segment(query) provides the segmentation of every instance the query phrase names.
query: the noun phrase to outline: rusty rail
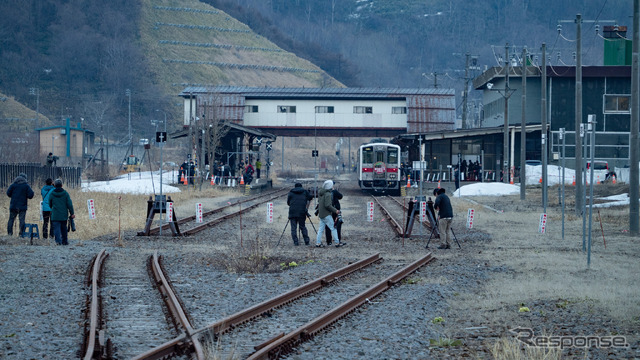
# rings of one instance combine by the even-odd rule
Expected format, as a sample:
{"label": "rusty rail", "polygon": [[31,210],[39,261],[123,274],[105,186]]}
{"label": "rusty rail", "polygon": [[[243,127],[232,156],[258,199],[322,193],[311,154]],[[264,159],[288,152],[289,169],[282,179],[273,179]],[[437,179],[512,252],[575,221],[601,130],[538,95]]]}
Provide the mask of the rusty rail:
{"label": "rusty rail", "polygon": [[191,351],[195,353],[196,359],[201,360],[206,359],[202,345],[197,336],[193,336],[194,330],[186,312],[183,308],[177,296],[173,290],[170,283],[167,278],[160,263],[160,258],[157,251],[155,251],[151,261],[151,269],[158,288],[161,293],[174,322],[185,332],[190,342]]}
{"label": "rusty rail", "polygon": [[299,344],[313,337],[319,332],[347,315],[366,302],[385,291],[422,266],[435,259],[430,253],[361,293],[353,297],[342,304],[290,333],[283,336],[280,334],[255,347],[257,351],[248,358],[253,360],[258,359],[276,359],[283,355],[289,353]]}
{"label": "rusty rail", "polygon": [[104,329],[100,328],[102,318],[101,313],[102,308],[101,303],[101,298],[99,294],[99,286],[102,274],[104,261],[108,256],[105,248],[94,257],[87,281],[87,285],[91,287],[91,294],[88,298],[87,303],[88,313],[88,321],[89,329],[85,331],[83,345],[84,360],[101,359],[108,355],[106,352],[108,348],[107,343],[104,338]]}
{"label": "rusty rail", "polygon": [[165,343],[134,358],[134,360],[151,360],[160,359],[173,354],[180,354],[190,347],[189,342],[195,340],[198,334],[207,332],[211,333],[216,337],[225,332],[230,330],[239,325],[247,322],[271,310],[282,306],[332,283],[338,279],[363,268],[381,259],[379,252],[367,258],[346,266],[275,297],[208,325],[189,334],[182,334],[176,338]]}
{"label": "rusty rail", "polygon": [[[278,194],[284,193],[288,191],[287,189],[280,189],[274,191],[266,192],[250,198],[246,198],[213,210],[203,213],[203,217],[207,217],[223,211],[227,209],[240,204],[258,199],[262,197]],[[196,219],[196,215],[192,215],[181,219],[176,222],[179,225],[193,221]],[[149,231],[149,235],[155,235],[159,233],[160,226],[153,227]],[[169,223],[164,223],[162,229],[165,230],[170,231],[170,227]],[[137,236],[145,236],[144,232],[139,232]]]}
{"label": "rusty rail", "polygon": [[284,192],[274,192],[270,197],[265,200],[261,200],[258,202],[245,208],[229,214],[220,217],[207,222],[188,230],[182,231],[182,234],[186,236],[195,234],[204,230],[208,228],[216,225],[224,221],[239,215],[246,211],[250,210],[262,204],[275,199],[285,194]]}
{"label": "rusty rail", "polygon": [[404,233],[403,227],[394,219],[390,213],[379,201],[375,196],[372,196],[374,200],[379,207],[382,211],[383,215],[387,218],[389,223],[396,232],[398,236],[402,237]]}

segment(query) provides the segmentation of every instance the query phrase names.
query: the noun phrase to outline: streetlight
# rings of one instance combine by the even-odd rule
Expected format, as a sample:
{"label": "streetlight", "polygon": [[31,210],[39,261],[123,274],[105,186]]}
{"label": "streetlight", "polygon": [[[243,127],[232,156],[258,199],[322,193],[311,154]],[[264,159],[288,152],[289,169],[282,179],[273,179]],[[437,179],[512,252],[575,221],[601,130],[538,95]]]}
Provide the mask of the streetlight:
{"label": "streetlight", "polygon": [[52,153],[54,153],[54,142],[56,138],[57,140],[58,136],[56,136],[52,135]]}
{"label": "streetlight", "polygon": [[[161,150],[160,159],[160,200],[161,198],[160,205],[160,228],[159,233],[161,237],[162,235],[163,217],[162,212],[164,203],[163,198],[163,187],[162,189],[163,181],[163,147],[165,139],[164,136],[166,136],[166,112],[157,108],[155,111],[164,113],[164,134],[160,134],[160,143],[159,145]],[[156,137],[157,135],[157,119],[156,122]]]}
{"label": "streetlight", "polygon": [[[131,90],[126,88],[125,95],[129,97],[128,98],[129,105],[128,122],[128,127],[129,145],[131,146],[132,142],[131,119]],[[131,150],[132,151],[131,155],[133,155],[133,147],[131,147]]]}
{"label": "streetlight", "polygon": [[36,97],[36,128],[39,128],[39,88],[35,87],[31,87],[33,88],[30,88],[29,93],[31,95],[35,95]]}

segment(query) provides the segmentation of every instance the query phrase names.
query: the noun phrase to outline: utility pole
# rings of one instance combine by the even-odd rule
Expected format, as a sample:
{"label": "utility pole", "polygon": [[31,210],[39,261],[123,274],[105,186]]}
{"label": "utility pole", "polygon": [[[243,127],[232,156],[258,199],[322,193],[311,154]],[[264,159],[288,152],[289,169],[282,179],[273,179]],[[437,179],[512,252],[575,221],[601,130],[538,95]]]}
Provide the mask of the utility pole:
{"label": "utility pole", "polygon": [[[586,180],[583,184],[583,157],[581,152],[582,146],[582,140],[580,136],[580,126],[582,123],[582,38],[582,22],[614,23],[618,22],[614,20],[583,20],[581,14],[577,14],[575,20],[560,20],[559,23],[565,23],[574,22],[576,25],[576,60],[575,83],[575,173],[576,182],[575,193],[575,209],[576,215],[581,215],[584,202],[584,195]],[[558,25],[558,32],[561,32],[561,25]]]}
{"label": "utility pole", "polygon": [[462,124],[462,129],[466,129],[470,127],[467,125],[468,105],[468,97],[469,75],[469,64],[470,54],[466,52],[465,57],[466,57],[465,62],[465,87],[463,93],[463,103]]}
{"label": "utility pole", "polygon": [[188,153],[189,161],[193,160],[192,155],[193,150],[192,139],[194,117],[193,100],[193,93],[190,93],[189,116],[189,127],[188,148]]}
{"label": "utility pole", "polygon": [[547,161],[548,157],[547,152],[547,117],[548,113],[547,104],[547,81],[546,58],[546,44],[542,43],[542,56],[543,58],[542,63],[541,100],[541,133],[542,155],[542,193],[543,213],[546,214],[547,202]]}
{"label": "utility pole", "polygon": [[581,215],[581,208],[582,210],[584,200],[582,196],[583,192],[582,175],[582,153],[581,155],[582,140],[580,136],[580,125],[582,122],[582,55],[581,57],[582,45],[581,32],[582,18],[581,14],[577,14],[575,19],[576,27],[576,67],[575,90],[575,174],[576,178],[575,199],[575,210],[576,214]]}
{"label": "utility pole", "polygon": [[509,107],[508,103],[510,95],[509,90],[509,75],[510,69],[509,50],[509,46],[507,42],[505,45],[505,90],[504,123],[503,146],[503,182],[508,185],[509,181],[508,160],[509,146]]}
{"label": "utility pole", "polygon": [[125,95],[128,96],[128,135],[129,145],[131,150],[131,154],[129,155],[133,155],[132,139],[131,122],[131,90],[126,88]]}
{"label": "utility pole", "polygon": [[634,1],[633,18],[633,33],[632,56],[631,105],[630,144],[630,169],[629,194],[630,200],[629,223],[630,234],[637,236],[639,233],[639,171],[640,147],[639,141],[640,113],[638,110],[640,108],[639,93],[639,83],[638,79],[639,73],[639,63],[640,21],[640,6],[638,1]]}
{"label": "utility pole", "polygon": [[521,138],[520,161],[520,199],[525,201],[526,197],[526,96],[527,76],[526,78],[527,68],[527,52],[526,48],[523,48],[522,53],[522,92],[521,98],[522,103],[521,120]]}

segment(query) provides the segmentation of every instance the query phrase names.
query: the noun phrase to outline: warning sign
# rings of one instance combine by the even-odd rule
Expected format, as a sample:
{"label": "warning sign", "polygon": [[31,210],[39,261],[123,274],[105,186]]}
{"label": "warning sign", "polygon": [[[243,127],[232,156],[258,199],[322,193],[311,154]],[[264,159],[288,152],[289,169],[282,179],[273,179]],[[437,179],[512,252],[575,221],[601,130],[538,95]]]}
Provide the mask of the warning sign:
{"label": "warning sign", "polygon": [[196,203],[196,221],[197,223],[201,223],[203,222],[202,203]]}
{"label": "warning sign", "polygon": [[173,202],[167,202],[167,210],[166,208],[167,219],[165,219],[169,222],[171,222],[173,218]]}
{"label": "warning sign", "polygon": [[92,199],[88,199],[87,202],[88,209],[89,219],[95,219],[96,217],[95,211],[94,200]]}
{"label": "warning sign", "polygon": [[368,202],[367,215],[369,223],[374,221],[374,202]]}
{"label": "warning sign", "polygon": [[426,222],[427,220],[427,215],[426,208],[427,210],[427,205],[426,201],[421,201],[420,204],[420,221],[422,222]]}
{"label": "warning sign", "polygon": [[473,227],[474,215],[474,209],[470,209],[472,208],[468,209],[467,222],[467,228],[471,229]]}
{"label": "warning sign", "polygon": [[544,213],[540,215],[539,232],[543,234],[546,233],[546,229],[547,215],[548,214]]}
{"label": "warning sign", "polygon": [[266,222],[269,223],[273,223],[273,204],[274,203],[271,202],[267,203],[267,207]]}

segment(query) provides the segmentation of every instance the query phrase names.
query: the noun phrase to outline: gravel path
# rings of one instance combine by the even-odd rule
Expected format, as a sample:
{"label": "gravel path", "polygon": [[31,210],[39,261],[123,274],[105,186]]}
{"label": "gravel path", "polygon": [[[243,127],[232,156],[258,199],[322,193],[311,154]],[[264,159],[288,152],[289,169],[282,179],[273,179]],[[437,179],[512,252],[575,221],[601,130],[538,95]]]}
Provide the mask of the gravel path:
{"label": "gravel path", "polygon": [[[105,296],[108,334],[116,348],[116,359],[128,358],[138,352],[143,342],[155,345],[171,339],[176,333],[166,322],[157,292],[146,278],[146,257],[158,250],[176,290],[193,318],[195,327],[204,326],[221,318],[298,286],[317,277],[378,252],[384,260],[340,283],[274,311],[270,318],[250,323],[225,335],[214,350],[218,355],[233,352],[237,358],[245,357],[249,351],[246,346],[269,339],[277,333],[293,329],[428,253],[423,239],[398,239],[377,211],[374,223],[366,223],[366,197],[354,190],[341,189],[346,196],[342,202],[344,214],[343,239],[349,244],[342,248],[293,247],[288,229],[277,246],[287,220],[286,197],[274,201],[274,224],[265,223],[266,207],[261,206],[242,217],[187,238],[136,237],[133,231],[124,236],[124,247],[117,247],[114,235],[88,241],[72,242],[69,247],[39,245],[29,246],[15,238],[0,237],[0,359],[75,359],[81,346],[86,292],[83,281],[91,258],[103,248],[107,248]],[[498,264],[487,262],[482,251],[491,238],[480,231],[466,229],[460,216],[453,223],[463,249],[440,250],[430,247],[436,259],[399,284],[298,348],[288,359],[346,359],[474,357],[486,357],[488,345],[483,334],[466,328],[483,324],[465,322],[466,314],[452,312],[452,305],[460,295],[484,291],[483,285],[493,274],[511,271]],[[449,337],[463,338],[465,346],[448,349],[430,347],[430,341]],[[132,321],[141,318],[154,322],[156,330],[147,334],[137,333]],[[460,325],[455,329],[432,322],[435,317],[444,317],[447,323]],[[502,335],[502,329],[493,332],[487,338],[496,338]],[[307,225],[313,240],[315,234],[311,227]],[[219,199],[219,204],[234,200]],[[317,217],[311,218],[317,227]]]}

